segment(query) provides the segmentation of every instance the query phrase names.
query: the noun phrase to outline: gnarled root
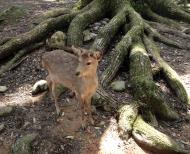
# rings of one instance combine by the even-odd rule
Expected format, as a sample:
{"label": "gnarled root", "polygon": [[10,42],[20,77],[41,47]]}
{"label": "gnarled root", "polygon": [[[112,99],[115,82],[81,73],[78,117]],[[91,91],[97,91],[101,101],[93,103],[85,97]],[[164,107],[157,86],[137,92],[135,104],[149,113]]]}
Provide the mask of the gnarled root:
{"label": "gnarled root", "polygon": [[151,53],[153,57],[159,65],[159,66],[164,74],[168,83],[172,89],[176,94],[179,99],[183,102],[189,105],[190,105],[190,96],[189,96],[187,91],[185,87],[177,73],[160,57],[159,50],[153,42],[145,36],[144,39],[145,45],[146,43],[147,50]]}
{"label": "gnarled root", "polygon": [[121,26],[125,24],[126,20],[126,13],[127,15],[126,7],[122,7],[120,11],[116,13],[116,14],[106,26],[102,28],[98,34],[98,35],[94,42],[92,46],[92,49],[97,50],[104,51],[107,47],[108,45],[116,34]]}
{"label": "gnarled root", "polygon": [[112,57],[110,61],[112,62],[112,65],[109,65],[103,73],[101,77],[101,82],[103,86],[107,86],[108,84],[113,78],[117,72],[120,66],[123,62],[125,58],[128,53],[128,50],[132,43],[132,42],[136,40],[139,35],[141,35],[142,31],[144,27],[144,23],[141,17],[137,13],[134,9],[129,6],[127,9],[131,23],[130,21],[130,29],[125,35],[120,42],[116,45],[115,50],[116,51],[112,52],[111,57]]}
{"label": "gnarled root", "polygon": [[179,143],[178,143],[168,136],[160,132],[145,122],[141,117],[142,116],[138,116],[133,126],[132,136],[139,145],[145,149],[146,149],[157,154],[162,154],[160,153],[166,154],[164,153],[171,154],[187,154],[188,152],[183,150]]}
{"label": "gnarled root", "polygon": [[151,64],[148,56],[144,47],[142,43],[137,43],[136,45],[135,43],[131,49],[130,58],[130,79],[132,87],[132,89],[134,92],[134,97],[142,101],[143,103],[148,104],[150,110],[152,110],[155,114],[161,118],[170,120],[177,119],[178,117],[177,113],[174,112],[166,103],[163,97],[163,93],[161,91],[155,84],[153,80],[151,69]]}
{"label": "gnarled root", "polygon": [[171,27],[179,30],[183,30],[184,28],[184,27],[175,21],[169,18],[163,17],[158,14],[154,12],[148,7],[145,8],[147,9],[143,9],[143,12],[142,12],[144,16],[152,21],[153,21],[157,22],[162,23]]}
{"label": "gnarled root", "polygon": [[[96,106],[101,107],[99,106],[103,106],[105,110],[114,111],[114,112],[118,110],[116,109],[118,109],[120,104],[104,90],[101,86],[100,84],[97,90],[98,98],[96,98],[97,104],[96,102]],[[122,103],[121,101],[120,103]]]}
{"label": "gnarled root", "polygon": [[93,6],[89,9],[87,10],[82,13],[78,14],[72,21],[69,27],[68,32],[68,36],[67,45],[72,46],[70,45],[80,46],[82,45],[83,39],[83,30],[90,24],[102,18],[106,13],[105,9],[104,11],[103,9],[107,2],[104,0],[103,1],[103,2],[99,0],[95,0],[85,7],[84,10],[86,7]]}
{"label": "gnarled root", "polygon": [[167,45],[175,47],[181,49],[190,49],[190,46],[189,45],[185,45],[174,40],[170,38],[168,38],[162,35],[150,26],[148,24],[144,24],[146,25],[145,28],[145,29],[149,35],[153,37],[153,39],[154,39]]}
{"label": "gnarled root", "polygon": [[60,16],[56,18],[52,18],[45,21],[41,23],[32,30],[23,34],[20,35],[8,41],[0,47],[0,60],[7,58],[12,55],[16,52],[24,47],[25,47],[30,44],[42,41],[43,39],[49,35],[49,33],[55,30],[66,27],[76,15],[77,13],[78,12],[73,12],[73,13]]}
{"label": "gnarled root", "polygon": [[172,34],[172,35],[180,37],[186,39],[190,39],[190,35],[187,34],[182,31],[173,29],[166,26],[163,26],[162,24],[155,22],[148,22],[150,26],[151,25],[153,28],[157,29],[158,32]]}
{"label": "gnarled root", "polygon": [[57,9],[50,10],[44,13],[40,16],[36,18],[33,22],[33,24],[37,25],[43,21],[48,19],[51,18],[55,18],[62,15],[69,14],[72,12],[70,9],[64,8],[55,8]]}
{"label": "gnarled root", "polygon": [[44,44],[42,43],[37,43],[37,44],[30,46],[21,50],[10,60],[4,65],[0,67],[0,76],[5,72],[11,69],[13,66],[14,65],[25,55],[38,48],[42,47]]}
{"label": "gnarled root", "polygon": [[119,109],[118,114],[119,112],[118,126],[118,130],[121,138],[126,139],[124,140],[128,140],[131,136],[133,128],[133,125],[137,117],[138,113],[138,108],[139,106],[137,102],[131,102],[131,104],[127,105],[125,105]]}
{"label": "gnarled root", "polygon": [[173,0],[158,0],[154,1],[150,0],[145,0],[145,2],[147,2],[153,11],[154,11],[161,14],[161,15],[170,17],[170,18],[184,21],[190,23],[190,14],[186,12],[182,9],[175,3],[174,2]]}

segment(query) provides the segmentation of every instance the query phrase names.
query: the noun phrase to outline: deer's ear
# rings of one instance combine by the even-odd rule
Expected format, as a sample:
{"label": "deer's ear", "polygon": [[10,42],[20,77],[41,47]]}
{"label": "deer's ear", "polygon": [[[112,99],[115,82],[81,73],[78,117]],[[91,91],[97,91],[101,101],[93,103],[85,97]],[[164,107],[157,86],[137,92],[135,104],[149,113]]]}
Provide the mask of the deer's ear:
{"label": "deer's ear", "polygon": [[97,50],[94,54],[95,57],[99,62],[102,58],[102,52],[98,51]]}
{"label": "deer's ear", "polygon": [[74,53],[74,54],[79,55],[81,55],[82,52],[80,48],[76,48],[73,44],[72,47],[71,47]]}

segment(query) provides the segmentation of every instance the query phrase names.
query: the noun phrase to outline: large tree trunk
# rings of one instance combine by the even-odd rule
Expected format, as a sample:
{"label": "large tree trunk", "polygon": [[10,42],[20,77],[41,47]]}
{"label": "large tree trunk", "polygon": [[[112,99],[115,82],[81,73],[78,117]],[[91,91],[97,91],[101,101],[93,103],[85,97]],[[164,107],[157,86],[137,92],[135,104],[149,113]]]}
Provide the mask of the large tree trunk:
{"label": "large tree trunk", "polygon": [[[101,75],[101,83],[103,87],[107,86],[115,76],[126,57],[129,56],[130,76],[130,80],[135,101],[132,102],[128,105],[122,107],[119,111],[119,118],[118,120],[120,135],[127,140],[130,137],[132,137],[143,146],[154,151],[158,150],[162,152],[179,153],[188,153],[179,146],[176,146],[176,142],[153,128],[142,119],[139,111],[144,110],[151,115],[155,116],[164,120],[174,120],[179,118],[177,114],[168,104],[166,100],[163,96],[163,92],[156,85],[153,80],[153,76],[151,68],[151,62],[147,53],[148,50],[150,52],[160,68],[158,69],[164,72],[165,78],[182,103],[190,104],[190,98],[182,82],[176,72],[160,57],[158,48],[154,44],[154,39],[177,48],[184,48],[189,49],[190,47],[182,45],[175,41],[163,36],[154,28],[155,22],[163,23],[174,28],[172,31],[165,29],[165,31],[172,32],[177,32],[178,36],[188,38],[190,37],[189,35],[182,33],[185,27],[173,20],[175,19],[190,23],[190,14],[181,9],[171,0],[146,0],[142,1],[120,0],[80,0],[78,3],[78,9],[81,8],[80,10],[74,10],[70,11],[60,10],[56,12],[51,12],[51,15],[47,17],[38,25],[32,30],[19,36],[2,41],[0,45],[0,61],[16,54],[20,54],[20,50],[27,47],[29,45],[40,42],[49,36],[53,31],[68,28],[67,35],[68,35],[67,44],[69,46],[73,45],[78,46],[83,46],[83,32],[89,24],[91,24],[105,17],[112,18],[107,25],[101,29],[91,47],[91,50],[98,50],[105,51],[113,39],[122,27],[124,27],[122,39],[117,43],[114,50],[110,53],[111,55],[109,60],[110,64]],[[105,92],[102,87],[97,91],[103,103],[97,105],[110,106],[111,110],[117,110],[119,106],[116,101]]]}

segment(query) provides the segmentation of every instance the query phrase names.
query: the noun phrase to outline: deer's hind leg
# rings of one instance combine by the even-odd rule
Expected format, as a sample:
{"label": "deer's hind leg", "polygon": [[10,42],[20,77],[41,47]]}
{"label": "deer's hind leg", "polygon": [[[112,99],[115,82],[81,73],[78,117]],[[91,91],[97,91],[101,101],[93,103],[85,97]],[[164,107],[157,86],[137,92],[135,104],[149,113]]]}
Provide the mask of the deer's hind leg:
{"label": "deer's hind leg", "polygon": [[60,113],[60,109],[58,103],[58,99],[61,93],[61,92],[58,88],[58,84],[54,82],[52,82],[52,87],[51,85],[52,89],[51,87],[52,91],[52,95],[54,99],[55,102],[55,106],[57,114],[60,115],[61,111]]}
{"label": "deer's hind leg", "polygon": [[47,83],[49,91],[50,91],[51,94],[52,92],[52,82],[50,77],[49,74],[46,78]]}

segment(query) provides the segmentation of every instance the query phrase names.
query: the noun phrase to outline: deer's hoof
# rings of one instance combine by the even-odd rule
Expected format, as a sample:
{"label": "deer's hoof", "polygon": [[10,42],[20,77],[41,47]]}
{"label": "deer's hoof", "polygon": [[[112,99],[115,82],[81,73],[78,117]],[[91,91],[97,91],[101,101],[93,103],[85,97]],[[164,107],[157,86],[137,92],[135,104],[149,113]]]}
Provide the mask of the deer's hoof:
{"label": "deer's hoof", "polygon": [[90,121],[91,125],[94,125],[95,123],[92,117],[91,119],[90,117]]}
{"label": "deer's hoof", "polygon": [[87,126],[87,125],[86,121],[82,121],[82,125],[81,126],[82,130],[86,130]]}
{"label": "deer's hoof", "polygon": [[71,91],[69,94],[69,98],[74,98],[75,96],[75,92]]}
{"label": "deer's hoof", "polygon": [[60,109],[56,109],[57,116],[61,116],[62,113],[61,113]]}

